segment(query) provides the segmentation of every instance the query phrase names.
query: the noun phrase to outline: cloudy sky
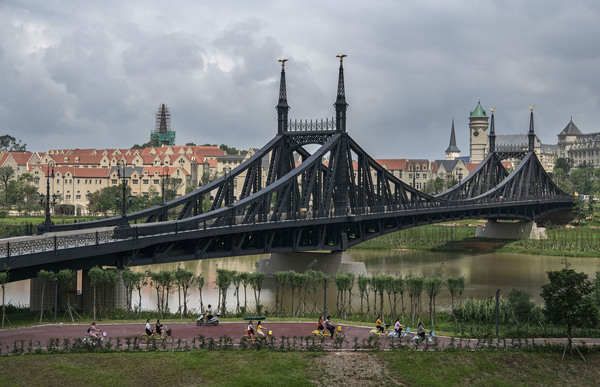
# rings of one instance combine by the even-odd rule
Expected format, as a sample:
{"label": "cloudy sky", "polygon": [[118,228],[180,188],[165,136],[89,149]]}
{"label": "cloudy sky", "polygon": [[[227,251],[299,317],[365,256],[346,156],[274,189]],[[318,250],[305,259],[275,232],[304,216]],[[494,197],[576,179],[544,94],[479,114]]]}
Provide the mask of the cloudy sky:
{"label": "cloudy sky", "polygon": [[103,148],[128,147],[148,141],[160,103],[169,106],[177,144],[225,144],[245,149],[264,145],[275,135],[280,58],[289,58],[286,70],[291,119],[333,117],[338,63],[335,54],[348,54],[344,63],[348,112],[348,132],[375,158],[443,158],[449,139],[451,123],[455,118],[458,146],[468,156],[468,116],[479,100],[486,109],[495,106],[497,134],[527,133],[530,105],[535,105],[536,131],[542,142],[553,144],[571,117],[583,132],[600,132],[600,43],[600,1],[530,0],[480,1],[376,0],[230,1],[182,0],[178,1],[130,0],[80,1],[0,0],[0,134],[10,134],[25,143],[30,151],[64,148]]}

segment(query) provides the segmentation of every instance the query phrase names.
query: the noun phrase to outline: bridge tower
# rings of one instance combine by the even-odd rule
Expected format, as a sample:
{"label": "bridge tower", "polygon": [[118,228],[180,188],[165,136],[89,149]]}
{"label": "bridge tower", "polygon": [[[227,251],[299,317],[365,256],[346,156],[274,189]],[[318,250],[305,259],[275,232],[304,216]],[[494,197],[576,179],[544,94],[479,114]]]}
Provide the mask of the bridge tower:
{"label": "bridge tower", "polygon": [[531,111],[530,116],[530,125],[528,135],[528,150],[530,151],[534,151],[535,149],[535,138],[534,125],[534,121],[533,112],[534,106],[530,106]]}
{"label": "bridge tower", "polygon": [[485,157],[487,153],[488,141],[487,133],[488,127],[488,117],[485,111],[482,107],[479,101],[475,109],[471,112],[469,117],[470,139],[470,163],[480,163]]}
{"label": "bridge tower", "polygon": [[489,145],[489,152],[492,153],[495,151],[495,144],[496,138],[495,129],[494,116],[494,112],[495,108],[491,108],[492,113],[491,114],[490,133],[488,137]]}
{"label": "bridge tower", "polygon": [[336,112],[336,131],[342,134],[335,158],[331,159],[335,164],[335,174],[333,190],[334,211],[335,215],[342,215],[347,212],[347,209],[350,204],[348,201],[349,193],[349,167],[348,163],[352,160],[348,142],[348,136],[346,130],[346,121],[348,104],[346,103],[344,77],[343,59],[348,55],[337,55],[340,60],[336,101],[334,105]]}

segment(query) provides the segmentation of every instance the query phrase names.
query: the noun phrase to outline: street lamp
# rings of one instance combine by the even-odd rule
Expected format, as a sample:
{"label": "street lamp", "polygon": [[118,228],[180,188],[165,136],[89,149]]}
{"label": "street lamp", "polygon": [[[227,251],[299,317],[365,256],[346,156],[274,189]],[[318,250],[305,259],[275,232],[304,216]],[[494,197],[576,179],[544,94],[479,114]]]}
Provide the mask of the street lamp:
{"label": "street lamp", "polygon": [[[118,207],[121,200],[121,216],[122,218],[119,227],[123,228],[130,227],[130,226],[127,220],[126,210],[127,208],[127,197],[126,190],[127,186],[126,173],[126,164],[124,160],[121,160],[117,165],[117,171],[118,179],[122,178],[122,202],[121,197],[117,194],[115,198]],[[132,202],[133,198],[130,194],[128,200],[129,204],[133,203]],[[122,174],[120,173],[122,168]]]}
{"label": "street lamp", "polygon": [[169,168],[166,164],[163,168],[161,177],[162,179],[161,183],[162,187],[162,196],[161,194],[162,199],[162,203],[166,202],[165,201],[165,179],[167,180],[167,184],[168,184],[169,172]]}
{"label": "street lamp", "polygon": [[501,288],[499,288],[496,293],[496,335],[498,338],[499,331],[498,326],[499,328],[499,295],[501,291]]}
{"label": "street lamp", "polygon": [[[46,205],[45,219],[44,223],[40,224],[38,227],[38,235],[51,231],[53,224],[51,220],[50,213],[50,198],[52,198],[52,205],[55,205],[56,201],[56,195],[54,194],[50,197],[50,177],[54,182],[54,168],[55,164],[52,162],[47,163],[47,171],[46,178],[47,182],[46,186],[45,207]],[[40,201],[40,205],[44,205],[44,195],[40,193],[39,195]]]}

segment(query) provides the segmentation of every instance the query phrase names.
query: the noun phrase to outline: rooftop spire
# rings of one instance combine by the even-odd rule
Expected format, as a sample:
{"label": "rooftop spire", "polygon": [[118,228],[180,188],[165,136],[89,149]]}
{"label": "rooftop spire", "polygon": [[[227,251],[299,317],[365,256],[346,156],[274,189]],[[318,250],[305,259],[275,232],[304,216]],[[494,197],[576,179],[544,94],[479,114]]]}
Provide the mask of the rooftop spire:
{"label": "rooftop spire", "polygon": [[530,124],[528,136],[529,144],[529,151],[533,151],[535,147],[535,140],[534,123],[534,119],[533,110],[535,106],[529,106],[531,110],[530,117]]}
{"label": "rooftop spire", "polygon": [[285,74],[285,62],[289,61],[286,59],[280,59],[279,61],[282,65],[280,83],[280,88],[278,105],[276,107],[278,114],[278,134],[282,133],[287,131],[288,121],[288,112],[290,108],[287,101],[286,81]]}
{"label": "rooftop spire", "polygon": [[335,104],[336,112],[336,131],[346,132],[346,113],[348,105],[345,98],[344,74],[343,69],[343,59],[348,55],[342,54],[340,55],[336,55],[340,60],[337,96]]}
{"label": "rooftop spire", "polygon": [[494,112],[495,108],[490,108],[491,112],[490,134],[488,135],[489,145],[489,152],[494,152],[495,150],[495,141],[496,137],[495,132],[495,127]]}
{"label": "rooftop spire", "polygon": [[445,152],[447,153],[450,152],[460,152],[456,144],[455,131],[454,119],[453,117],[452,122],[451,133],[449,146],[446,150]]}

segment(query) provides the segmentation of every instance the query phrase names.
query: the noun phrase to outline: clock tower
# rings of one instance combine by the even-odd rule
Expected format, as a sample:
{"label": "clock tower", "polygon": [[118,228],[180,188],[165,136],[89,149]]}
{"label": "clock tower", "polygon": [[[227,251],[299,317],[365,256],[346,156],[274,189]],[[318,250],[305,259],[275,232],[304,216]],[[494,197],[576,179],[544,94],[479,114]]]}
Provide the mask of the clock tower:
{"label": "clock tower", "polygon": [[470,139],[470,163],[480,163],[486,156],[488,152],[488,122],[489,118],[479,102],[475,109],[471,112],[469,117]]}

